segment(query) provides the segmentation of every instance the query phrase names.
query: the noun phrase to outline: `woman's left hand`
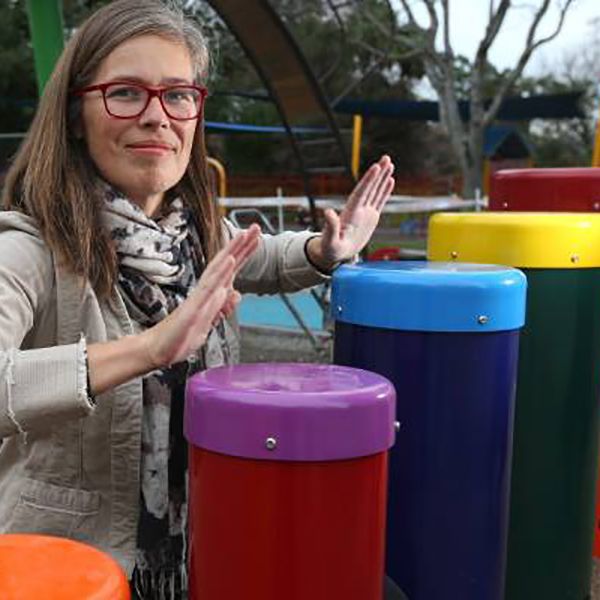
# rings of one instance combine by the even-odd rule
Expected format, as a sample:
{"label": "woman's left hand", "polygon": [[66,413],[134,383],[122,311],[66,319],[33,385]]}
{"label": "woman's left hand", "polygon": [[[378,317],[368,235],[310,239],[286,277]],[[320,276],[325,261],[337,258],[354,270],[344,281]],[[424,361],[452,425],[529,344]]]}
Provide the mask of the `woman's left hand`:
{"label": "woman's left hand", "polygon": [[311,240],[307,248],[311,261],[325,270],[329,270],[342,261],[350,260],[366,246],[378,224],[381,212],[394,187],[393,171],[394,166],[389,156],[385,155],[370,167],[352,191],[345,206],[339,216],[332,208],[324,212],[325,222],[322,235]]}

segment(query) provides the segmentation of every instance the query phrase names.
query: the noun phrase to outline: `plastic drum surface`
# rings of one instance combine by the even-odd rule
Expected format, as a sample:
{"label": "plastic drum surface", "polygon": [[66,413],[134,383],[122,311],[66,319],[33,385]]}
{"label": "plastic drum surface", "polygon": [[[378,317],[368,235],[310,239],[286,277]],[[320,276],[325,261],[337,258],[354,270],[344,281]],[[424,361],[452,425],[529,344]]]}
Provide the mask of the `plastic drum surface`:
{"label": "plastic drum surface", "polygon": [[483,212],[479,213],[438,213],[430,219],[428,242],[428,258],[433,261],[446,261],[504,265],[521,268],[575,269],[599,267],[600,263],[600,214],[566,213],[515,213]]}
{"label": "plastic drum surface", "polygon": [[189,553],[190,557],[190,600],[263,600],[270,597],[291,600],[381,600],[383,589],[385,515],[387,483],[388,449],[395,439],[394,418],[395,392],[390,382],[378,375],[361,370],[329,365],[289,364],[247,364],[208,370],[193,377],[186,386],[185,432],[190,445]]}
{"label": "plastic drum surface", "polygon": [[525,213],[487,213],[458,215],[440,214],[432,219],[429,246],[430,258],[440,258],[454,251],[457,261],[486,262],[491,259],[524,269],[528,279],[527,315],[519,350],[519,358],[512,476],[506,600],[528,600],[539,597],[549,600],[584,600],[590,592],[594,522],[594,503],[598,456],[598,426],[600,418],[600,272],[600,215],[567,213]]}
{"label": "plastic drum surface", "polygon": [[8,600],[128,600],[130,596],[128,583],[125,574],[112,558],[96,549],[74,541],[55,537],[20,534],[0,535],[0,599]]}
{"label": "plastic drum surface", "polygon": [[[390,381],[367,371],[330,365],[291,363],[256,363],[210,369],[193,377],[187,387],[185,415],[185,434],[188,441],[198,447],[232,456],[283,461],[315,461],[345,459],[370,455],[389,449],[395,440],[393,425],[395,393]],[[266,443],[270,438],[275,444]]]}
{"label": "plastic drum surface", "polygon": [[[600,168],[562,168],[560,169],[529,169],[500,171],[493,176],[490,194],[490,209],[496,211],[549,211],[598,212],[600,208]],[[600,477],[599,475],[596,496],[596,507],[594,556],[600,557]]]}
{"label": "plastic drum surface", "polygon": [[332,314],[337,321],[372,327],[408,331],[462,332],[490,332],[516,329],[523,326],[526,279],[520,271],[507,267],[415,261],[381,261],[341,267],[335,272],[332,287]]}
{"label": "plastic drum surface", "polygon": [[502,170],[493,175],[491,182],[489,206],[491,211],[533,211],[562,212],[568,211],[579,212],[600,212],[600,168],[559,168],[557,169],[534,169]]}
{"label": "plastic drum surface", "polygon": [[333,276],[332,308],[336,318],[334,357],[336,363],[375,371],[391,380],[401,392],[396,418],[401,424],[397,441],[391,452],[387,527],[386,572],[411,600],[499,600],[503,599],[508,518],[510,469],[518,340],[525,311],[526,280],[521,272],[506,267],[398,262],[367,264],[340,268]]}

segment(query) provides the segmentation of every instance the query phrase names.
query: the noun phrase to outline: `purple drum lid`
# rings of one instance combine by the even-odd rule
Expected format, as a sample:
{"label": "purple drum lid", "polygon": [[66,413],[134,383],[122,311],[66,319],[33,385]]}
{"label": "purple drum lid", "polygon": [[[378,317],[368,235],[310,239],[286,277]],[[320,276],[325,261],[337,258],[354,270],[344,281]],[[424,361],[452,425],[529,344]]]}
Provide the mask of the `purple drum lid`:
{"label": "purple drum lid", "polygon": [[375,454],[389,449],[394,444],[395,392],[393,385],[384,377],[364,370],[344,366],[294,363],[255,363],[209,369],[192,377],[187,383],[184,431],[187,439],[193,446],[237,457],[285,461],[318,461],[347,459]]}

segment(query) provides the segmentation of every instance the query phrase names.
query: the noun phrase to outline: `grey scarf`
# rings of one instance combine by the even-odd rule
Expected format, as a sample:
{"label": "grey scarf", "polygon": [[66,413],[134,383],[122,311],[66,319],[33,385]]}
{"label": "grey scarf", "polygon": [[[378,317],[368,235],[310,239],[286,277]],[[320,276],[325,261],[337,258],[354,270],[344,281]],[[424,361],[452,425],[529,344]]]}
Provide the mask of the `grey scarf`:
{"label": "grey scarf", "polygon": [[[186,597],[187,583],[186,562],[187,474],[187,450],[182,431],[185,382],[189,375],[205,367],[232,363],[231,342],[236,338],[227,322],[223,321],[213,329],[202,350],[182,363],[150,373],[143,378],[143,408],[141,466],[141,513],[138,530],[138,550],[132,583],[137,594],[145,600],[172,600]],[[179,198],[172,200],[157,220],[147,217],[139,207],[110,188],[106,195],[104,221],[114,241],[119,261],[118,285],[130,317],[142,327],[150,327],[159,322],[182,303],[198,280],[205,265],[201,242],[190,213]]]}

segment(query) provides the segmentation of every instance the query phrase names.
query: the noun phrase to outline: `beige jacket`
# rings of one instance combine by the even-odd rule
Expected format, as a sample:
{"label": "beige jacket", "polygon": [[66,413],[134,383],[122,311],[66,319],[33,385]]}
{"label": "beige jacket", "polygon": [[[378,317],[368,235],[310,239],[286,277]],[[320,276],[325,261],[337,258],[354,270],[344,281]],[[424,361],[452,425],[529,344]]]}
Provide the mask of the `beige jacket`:
{"label": "beige jacket", "polygon": [[[142,400],[140,379],[133,380],[99,396],[95,407],[87,400],[84,344],[115,339],[134,331],[121,297],[115,289],[111,302],[100,301],[88,284],[82,286],[77,278],[60,268],[40,236],[32,219],[15,212],[0,212],[0,439],[0,532],[37,532],[68,537],[90,543],[113,555],[129,574],[133,568],[140,493],[140,451]],[[291,291],[317,284],[325,278],[307,262],[304,246],[311,232],[263,237],[259,249],[239,275],[235,285],[241,292],[272,293],[279,290]],[[225,226],[233,235],[235,228],[226,222]]]}

